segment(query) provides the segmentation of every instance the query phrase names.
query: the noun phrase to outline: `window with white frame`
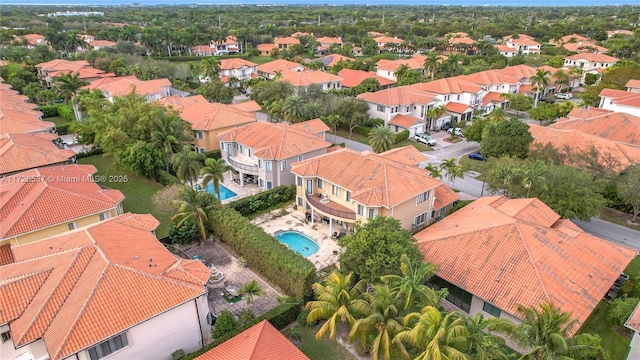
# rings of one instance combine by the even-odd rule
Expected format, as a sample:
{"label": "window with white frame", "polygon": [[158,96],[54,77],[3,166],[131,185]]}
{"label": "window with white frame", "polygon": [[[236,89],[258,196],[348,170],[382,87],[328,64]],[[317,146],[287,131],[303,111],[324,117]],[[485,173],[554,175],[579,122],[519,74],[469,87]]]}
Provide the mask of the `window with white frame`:
{"label": "window with white frame", "polygon": [[346,201],[350,201],[351,199],[351,195],[350,191],[346,191],[346,193],[345,197]]}
{"label": "window with white frame", "polygon": [[339,196],[340,192],[339,187],[335,185],[333,185],[332,188],[332,195],[337,196]]}
{"label": "window with white frame", "polygon": [[381,105],[377,105],[377,111],[380,112],[385,112],[385,106]]}
{"label": "window with white frame", "polygon": [[297,197],[297,205],[301,207],[305,206],[304,205],[303,199],[301,197]]}
{"label": "window with white frame", "polygon": [[197,136],[198,141],[199,140],[203,140],[204,138],[204,132],[202,131],[198,131],[196,132]]}
{"label": "window with white frame", "polygon": [[457,96],[457,100],[460,100],[461,95],[459,93]]}
{"label": "window with white frame", "polygon": [[365,215],[365,207],[362,205],[358,205],[358,215],[363,216]]}
{"label": "window with white frame", "polygon": [[239,145],[239,152],[243,154],[244,154],[244,147],[241,145]]}
{"label": "window with white frame", "polygon": [[263,161],[260,159],[258,159],[258,168],[261,169],[263,168]]}
{"label": "window with white frame", "polygon": [[414,225],[418,226],[419,225],[423,224],[426,220],[427,222],[427,214],[426,212],[422,214],[416,217],[415,217],[414,221]]}
{"label": "window with white frame", "polygon": [[10,331],[6,331],[8,332],[3,332],[1,335],[1,339],[2,343],[3,343],[10,340],[11,339],[11,335]]}
{"label": "window with white frame", "polygon": [[225,149],[224,144],[223,142],[220,142],[220,149],[224,150]]}
{"label": "window with white frame", "polygon": [[303,155],[299,155],[297,158],[297,160],[298,162],[303,160]]}
{"label": "window with white frame", "polygon": [[99,215],[100,221],[104,221],[104,220],[108,219],[108,213],[102,213],[100,214]]}
{"label": "window with white frame", "polygon": [[444,207],[439,210],[439,215],[445,215],[445,209]]}
{"label": "window with white frame", "polygon": [[106,357],[128,346],[128,341],[126,333],[123,333],[118,335],[96,345],[92,347],[87,350],[90,360],[98,360]]}
{"label": "window with white frame", "polygon": [[317,180],[317,186],[319,189],[323,189],[323,180],[319,178]]}
{"label": "window with white frame", "polygon": [[377,215],[377,208],[369,208],[368,211],[368,218],[371,219],[375,218]]}
{"label": "window with white frame", "polygon": [[431,190],[427,191],[418,195],[416,201],[416,205],[426,201],[429,199],[430,191]]}
{"label": "window with white frame", "polygon": [[281,163],[281,170],[284,171],[287,169],[287,162],[286,160],[282,160]]}
{"label": "window with white frame", "polygon": [[68,226],[69,230],[73,230],[78,228],[78,226],[77,222],[72,222],[68,224]]}
{"label": "window with white frame", "polygon": [[302,179],[301,177],[297,177],[297,186],[302,186],[303,184]]}
{"label": "window with white frame", "polygon": [[272,171],[272,162],[270,161],[265,161],[265,165],[266,171]]}
{"label": "window with white frame", "polygon": [[248,149],[248,157],[252,157],[253,156],[252,149]]}
{"label": "window with white frame", "polygon": [[264,181],[263,179],[259,179],[259,186],[260,188],[264,188]]}

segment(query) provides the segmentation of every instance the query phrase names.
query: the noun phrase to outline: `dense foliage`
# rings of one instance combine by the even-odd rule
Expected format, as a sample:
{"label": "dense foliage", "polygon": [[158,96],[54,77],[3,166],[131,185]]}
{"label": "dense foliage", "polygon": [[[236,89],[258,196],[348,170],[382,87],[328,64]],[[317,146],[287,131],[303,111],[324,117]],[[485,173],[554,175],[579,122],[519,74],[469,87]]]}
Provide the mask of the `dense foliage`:
{"label": "dense foliage", "polygon": [[228,203],[226,206],[233,209],[243,216],[249,216],[257,212],[268,209],[285,202],[293,200],[296,194],[296,188],[294,184],[290,186],[280,186],[275,188],[260,192],[254,195],[247,197]]}
{"label": "dense foliage", "polygon": [[480,143],[481,147],[481,151],[484,156],[488,158],[506,156],[512,156],[520,158],[525,158],[529,151],[529,147],[533,139],[529,131],[528,125],[516,118],[498,122],[491,122],[487,124],[483,131],[482,139]]}

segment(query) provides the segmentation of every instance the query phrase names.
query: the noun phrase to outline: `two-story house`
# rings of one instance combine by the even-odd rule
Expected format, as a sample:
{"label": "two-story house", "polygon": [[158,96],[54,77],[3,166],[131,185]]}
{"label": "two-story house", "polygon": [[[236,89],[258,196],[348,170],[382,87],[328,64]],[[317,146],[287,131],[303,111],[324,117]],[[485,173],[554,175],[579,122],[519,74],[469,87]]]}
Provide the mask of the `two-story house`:
{"label": "two-story house", "polygon": [[371,93],[369,92],[358,95],[357,98],[362,100],[368,103],[369,109],[368,113],[371,118],[379,118],[384,120],[385,124],[391,127],[395,132],[399,132],[408,129],[412,138],[416,134],[423,133],[436,126],[441,126],[445,119],[429,119],[426,114],[429,109],[439,106],[442,103],[435,94],[424,91],[407,86],[400,86],[402,87],[390,88]]}
{"label": "two-story house", "polygon": [[134,76],[124,76],[122,77],[115,77],[103,78],[93,82],[83,88],[90,90],[98,89],[101,90],[103,95],[108,101],[113,102],[115,97],[122,97],[134,92],[145,97],[147,101],[154,101],[171,96],[171,82],[166,78],[151,80],[139,80]]}
{"label": "two-story house", "polygon": [[[212,314],[209,309],[206,285],[212,272],[200,260],[182,259],[169,252],[152,234],[160,223],[152,216],[127,213],[83,228],[20,246],[1,245],[0,278],[2,297],[0,323],[0,354],[3,359],[65,360],[132,359],[148,359],[171,360],[177,350],[188,353],[198,350],[211,340]],[[63,203],[68,207],[79,207],[83,202]]]}
{"label": "two-story house", "polygon": [[94,182],[93,176],[98,170],[92,165],[71,164],[51,166],[29,170],[1,178],[0,185],[5,193],[0,204],[0,211],[5,214],[0,229],[0,244],[10,243],[13,245],[31,242],[111,218],[123,213],[122,202],[125,196],[118,190],[103,189]]}
{"label": "two-story house", "polygon": [[97,80],[104,77],[111,77],[116,76],[112,73],[107,73],[99,69],[92,68],[85,60],[71,61],[60,59],[57,59],[35,65],[38,73],[38,77],[45,86],[49,87],[53,86],[54,78],[63,74],[69,74],[74,75],[78,74],[78,78],[90,82]]}
{"label": "two-story house", "polygon": [[327,53],[332,45],[337,45],[341,47],[345,44],[344,43],[341,38],[342,37],[318,37],[320,38],[316,38],[316,40],[319,44],[319,46],[315,49],[315,53],[318,55],[323,55]]}
{"label": "two-story house", "polygon": [[487,114],[497,107],[504,108],[506,107],[507,101],[501,94],[517,94],[520,84],[520,80],[518,77],[505,74],[498,70],[487,70],[461,77],[465,80],[482,86],[487,92],[483,97],[482,104],[482,109],[486,115]]}
{"label": "two-story house", "polygon": [[411,85],[412,88],[436,94],[437,99],[444,103],[447,113],[450,114],[455,121],[471,121],[473,117],[474,111],[482,108],[482,99],[487,91],[482,86],[467,80],[462,76],[455,76],[457,77],[445,78],[425,83],[420,83]]}
{"label": "two-story house", "polygon": [[534,37],[524,34],[520,34],[518,38],[515,38],[511,35],[503,37],[506,46],[515,50],[520,53],[524,55],[533,54],[541,54],[541,44],[536,41]]}
{"label": "two-story house", "polygon": [[222,59],[220,62],[220,70],[219,75],[223,83],[228,83],[230,78],[235,78],[241,81],[245,81],[251,79],[257,75],[257,64],[243,59],[237,58],[232,58],[228,59]]}
{"label": "two-story house", "polygon": [[542,66],[535,68],[527,65],[521,64],[522,65],[510,66],[502,69],[498,69],[496,72],[519,79],[518,84],[517,93],[530,96],[534,98],[539,94],[532,88],[531,79],[537,72],[539,70],[547,71],[549,74],[549,85],[539,95],[543,98],[547,92],[554,92],[556,85],[555,80],[553,76],[558,69],[548,66]]}
{"label": "two-story house", "polygon": [[341,83],[343,78],[323,71],[304,71],[300,72],[286,71],[278,81],[287,82],[296,88],[297,91],[305,91],[312,85],[319,85],[324,91],[333,90],[339,90],[342,88]]}
{"label": "two-story house", "polygon": [[300,42],[297,38],[293,37],[280,37],[275,39],[274,44],[275,42],[275,48],[276,48],[280,50],[288,50],[291,46],[300,44]]}
{"label": "two-story house", "polygon": [[640,116],[640,80],[631,79],[626,85],[628,91],[604,88],[599,94],[600,100],[599,108],[611,111],[624,113],[636,116]]}
{"label": "two-story house", "polygon": [[426,73],[424,67],[424,57],[420,56],[415,56],[409,59],[390,60],[384,59],[379,60],[376,64],[376,75],[388,79],[395,81],[398,81],[396,74],[397,69],[404,65],[407,66],[409,71],[420,71],[424,76]]}
{"label": "two-story house", "polygon": [[336,74],[343,79],[342,84],[342,88],[348,88],[355,87],[359,85],[366,79],[376,79],[380,85],[380,89],[385,89],[393,87],[396,83],[395,81],[385,78],[379,76],[372,72],[368,72],[363,70],[345,69],[347,68],[341,70]]}
{"label": "two-story house", "polygon": [[603,54],[589,53],[581,53],[565,57],[564,64],[565,67],[576,67],[582,70],[582,75],[581,82],[584,82],[586,74],[594,74],[600,76],[604,70],[609,68],[619,61],[617,58]]}
{"label": "two-story house", "polygon": [[404,42],[402,38],[386,36],[384,36],[378,36],[373,39],[378,46],[379,52],[388,51],[399,52]]}
{"label": "two-story house", "polygon": [[418,168],[418,164],[426,158],[411,145],[378,154],[367,152],[358,153],[350,149],[343,149],[293,164],[292,172],[296,175],[297,199],[296,197],[297,210],[308,214],[310,221],[328,221],[330,234],[334,234],[334,225],[351,231],[356,221],[366,221],[377,216],[387,216],[397,218],[405,230],[418,231],[427,225],[446,215],[453,203],[459,196],[441,181],[430,177],[427,170]]}
{"label": "two-story house", "polygon": [[222,157],[238,174],[240,185],[244,186],[246,182],[256,183],[261,189],[269,189],[277,186],[294,184],[294,176],[291,171],[292,164],[306,159],[315,157],[326,153],[331,144],[324,140],[324,133],[330,129],[320,119],[316,119],[291,125],[280,123],[257,122],[230,130],[218,135]]}
{"label": "two-story house", "polygon": [[181,98],[176,95],[160,100],[159,103],[169,110],[176,110],[182,119],[189,124],[193,132],[195,150],[202,153],[214,150],[220,150],[220,143],[217,138],[219,134],[239,126],[246,125],[257,121],[257,117],[255,112],[243,111],[234,106],[217,103],[208,103],[205,98],[200,95],[192,96]]}
{"label": "two-story house", "polygon": [[267,79],[273,79],[278,74],[282,75],[287,72],[301,72],[305,70],[305,67],[301,64],[300,64],[283,59],[277,59],[257,66],[257,71],[258,75]]}
{"label": "two-story house", "polygon": [[32,134],[22,134],[16,133],[10,134],[4,133],[0,133],[0,177],[2,177],[23,171],[45,166],[76,163],[76,155],[75,151],[58,147],[54,142],[58,139],[58,135],[54,133]]}

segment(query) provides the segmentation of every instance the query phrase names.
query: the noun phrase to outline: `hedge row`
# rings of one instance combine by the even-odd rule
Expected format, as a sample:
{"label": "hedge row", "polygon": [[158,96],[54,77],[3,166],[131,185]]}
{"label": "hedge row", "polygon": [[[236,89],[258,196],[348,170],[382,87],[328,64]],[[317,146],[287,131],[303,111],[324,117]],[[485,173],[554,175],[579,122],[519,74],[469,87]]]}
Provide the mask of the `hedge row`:
{"label": "hedge row", "polygon": [[100,148],[94,148],[88,151],[82,152],[81,152],[76,155],[76,159],[80,159],[86,157],[90,157],[90,156],[103,154],[103,150]]}
{"label": "hedge row", "polygon": [[400,142],[408,139],[410,135],[410,131],[407,129],[404,130],[395,134],[394,140],[394,144],[396,144],[400,143]]}
{"label": "hedge row", "polygon": [[215,235],[221,240],[231,246],[238,256],[244,257],[248,265],[262,275],[269,281],[277,286],[287,295],[298,298],[306,298],[311,296],[311,285],[317,281],[316,270],[313,264],[301,255],[292,251],[286,246],[282,244],[274,237],[268,234],[232,208],[226,206],[221,210],[215,210],[210,213],[210,224]]}
{"label": "hedge row", "polygon": [[220,159],[221,157],[221,151],[219,150],[214,150],[206,152],[205,153],[205,157],[207,158]]}
{"label": "hedge row", "polygon": [[[200,61],[203,59],[208,58],[213,56],[199,56],[193,55],[191,56],[186,55],[182,56],[157,56],[152,58],[157,60],[176,61]],[[234,55],[214,56],[220,60],[224,59],[239,58],[245,59],[249,58],[248,54],[243,55]]]}
{"label": "hedge row", "polygon": [[274,308],[240,327],[236,330],[229,333],[219,339],[216,339],[211,343],[203,348],[184,357],[180,360],[192,360],[229,339],[237,335],[243,331],[265,320],[269,321],[269,323],[279,330],[294,322],[301,311],[301,303],[284,303]]}
{"label": "hedge row", "polygon": [[59,115],[58,111],[59,105],[55,105],[51,106],[40,106],[36,109],[43,113],[43,118],[55,117]]}
{"label": "hedge row", "polygon": [[282,203],[295,199],[296,193],[296,188],[294,184],[290,186],[281,186],[244,198],[235,201],[226,205],[244,216],[248,216],[257,212],[268,209]]}

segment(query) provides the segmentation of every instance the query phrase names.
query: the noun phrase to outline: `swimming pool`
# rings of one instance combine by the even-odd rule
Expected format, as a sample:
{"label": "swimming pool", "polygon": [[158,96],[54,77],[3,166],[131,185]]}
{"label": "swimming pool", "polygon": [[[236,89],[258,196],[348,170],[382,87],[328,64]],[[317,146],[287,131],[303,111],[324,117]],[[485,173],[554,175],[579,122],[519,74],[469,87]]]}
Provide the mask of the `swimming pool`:
{"label": "swimming pool", "polygon": [[307,236],[297,231],[277,231],[274,236],[278,239],[279,243],[280,242],[287,245],[291,250],[302,255],[302,256],[307,257],[312,255],[316,253],[319,249],[319,245]]}
{"label": "swimming pool", "polygon": [[[237,196],[237,194],[224,186],[223,184],[219,184],[220,190],[220,201],[221,201]],[[210,182],[207,187],[207,191],[217,197],[217,195],[214,190],[212,181]]]}

